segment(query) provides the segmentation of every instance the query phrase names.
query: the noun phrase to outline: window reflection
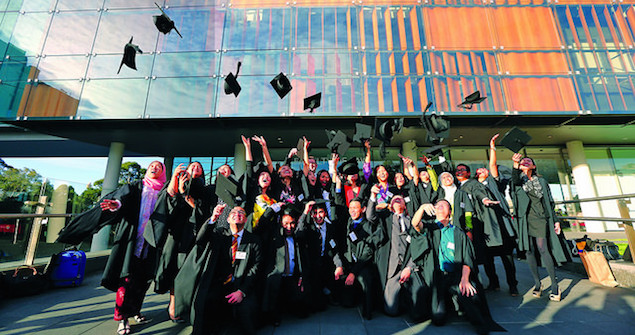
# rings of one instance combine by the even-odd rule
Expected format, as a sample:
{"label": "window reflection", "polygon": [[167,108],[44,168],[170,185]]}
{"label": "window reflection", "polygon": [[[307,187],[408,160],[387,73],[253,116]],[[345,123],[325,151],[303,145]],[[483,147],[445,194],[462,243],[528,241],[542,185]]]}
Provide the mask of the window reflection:
{"label": "window reflection", "polygon": [[165,53],[157,54],[155,57],[152,75],[163,77],[201,76],[212,76],[218,74],[218,61],[221,54],[213,52],[184,52],[180,53]]}
{"label": "window reflection", "polygon": [[226,75],[230,72],[235,74],[238,61],[242,63],[239,74],[239,80],[242,75],[252,76],[250,75],[261,75],[265,74],[273,76],[265,82],[268,83],[276,75],[281,72],[290,73],[289,53],[284,51],[278,51],[256,52],[252,51],[234,52],[230,51],[222,54],[220,74]]}
{"label": "window reflection", "polygon": [[79,101],[79,95],[82,87],[82,83],[76,80],[67,80],[65,81],[45,81],[33,82],[25,86],[25,90],[24,95],[29,97],[25,105],[22,101],[20,105],[20,114],[24,116],[33,117],[44,117],[48,118],[57,117],[66,117],[75,115]]}
{"label": "window reflection", "polygon": [[180,51],[213,51],[221,48],[222,34],[224,16],[225,12],[212,8],[194,8],[174,9],[170,8],[165,11],[174,22],[176,27],[183,37],[182,38],[173,30],[168,35],[160,34],[157,50],[165,52]]}
{"label": "window reflection", "polygon": [[146,112],[146,117],[156,118],[161,117],[179,118],[184,117],[203,117],[213,113],[214,100],[218,78],[159,78],[151,81]]}
{"label": "window reflection", "polygon": [[233,8],[226,11],[223,35],[223,48],[230,50],[274,49],[282,49],[289,46],[289,34],[291,27],[291,17],[289,8],[246,9]]}
{"label": "window reflection", "polygon": [[[80,1],[74,0],[58,0],[57,3],[56,9],[61,11],[68,10],[82,10],[95,9],[102,8],[104,0],[84,0]],[[159,2],[161,1],[156,1]]]}
{"label": "window reflection", "polygon": [[95,80],[85,81],[77,114],[77,115],[84,119],[120,119],[138,118],[144,115],[145,102],[148,90],[149,80],[141,79],[118,79],[116,80],[108,79],[106,80]]}
{"label": "window reflection", "polygon": [[163,1],[149,0],[105,0],[104,8],[141,8],[152,7],[156,8],[155,1],[161,6]]}
{"label": "window reflection", "polygon": [[67,13],[62,12],[54,14],[44,48],[43,54],[48,55],[60,55],[83,54],[90,53],[95,35],[99,18],[99,13],[95,12],[81,12]]}
{"label": "window reflection", "polygon": [[12,13],[5,13],[5,20],[10,20],[15,19],[16,21],[11,37],[9,41],[15,48],[9,48],[6,55],[15,56],[25,55],[29,56],[36,55],[41,53],[42,47],[50,21],[52,15],[48,13],[28,13],[24,14]]}
{"label": "window reflection", "polygon": [[156,11],[152,10],[119,11],[111,10],[112,11],[103,12],[99,24],[99,28],[96,37],[93,52],[98,54],[109,53],[122,53],[125,45],[129,41],[131,37],[134,37],[133,41],[145,54],[155,50],[159,32],[154,25],[152,16],[157,15]]}
{"label": "window reflection", "polygon": [[77,79],[85,77],[89,57],[83,56],[46,56],[48,57],[41,58],[38,67],[39,73],[37,77],[40,81],[56,79]]}
{"label": "window reflection", "polygon": [[135,59],[137,71],[123,65],[119,74],[117,72],[122,59],[122,55],[103,55],[91,56],[87,74],[87,78],[95,79],[104,78],[142,78],[150,76],[154,55],[150,55],[145,53],[143,54],[137,54]]}

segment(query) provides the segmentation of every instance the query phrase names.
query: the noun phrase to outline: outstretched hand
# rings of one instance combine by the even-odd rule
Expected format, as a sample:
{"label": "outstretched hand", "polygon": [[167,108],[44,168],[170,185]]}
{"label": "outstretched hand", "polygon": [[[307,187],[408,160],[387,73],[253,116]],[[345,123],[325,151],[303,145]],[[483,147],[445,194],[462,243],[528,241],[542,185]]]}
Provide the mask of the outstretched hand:
{"label": "outstretched hand", "polygon": [[107,210],[114,211],[118,210],[120,206],[118,202],[116,200],[104,199],[100,204],[100,206],[102,210],[103,211]]}
{"label": "outstretched hand", "polygon": [[496,134],[491,138],[490,143],[490,148],[491,148],[495,149],[496,145],[495,143],[497,138],[499,137],[499,134],[498,133]]}

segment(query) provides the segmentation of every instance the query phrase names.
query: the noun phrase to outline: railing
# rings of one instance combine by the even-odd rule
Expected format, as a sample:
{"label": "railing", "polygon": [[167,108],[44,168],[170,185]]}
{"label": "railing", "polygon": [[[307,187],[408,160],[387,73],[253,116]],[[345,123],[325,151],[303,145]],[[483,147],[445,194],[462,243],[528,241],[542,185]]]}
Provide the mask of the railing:
{"label": "railing", "polygon": [[572,216],[557,216],[558,219],[589,221],[597,221],[620,222],[624,223],[624,231],[626,235],[628,243],[628,247],[625,254],[630,252],[631,261],[635,262],[633,247],[635,247],[635,231],[633,227],[633,223],[635,220],[630,218],[630,212],[628,206],[631,202],[630,198],[635,198],[635,194],[627,194],[623,195],[605,196],[572,200],[560,201],[554,202],[557,204],[572,204],[584,202],[614,200],[618,200],[618,207],[621,218],[609,217],[594,217]]}

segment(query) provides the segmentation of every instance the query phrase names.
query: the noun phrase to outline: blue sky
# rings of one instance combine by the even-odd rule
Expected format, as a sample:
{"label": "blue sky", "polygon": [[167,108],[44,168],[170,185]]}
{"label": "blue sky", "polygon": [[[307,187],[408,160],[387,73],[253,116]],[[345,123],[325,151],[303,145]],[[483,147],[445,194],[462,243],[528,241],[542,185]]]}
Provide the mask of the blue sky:
{"label": "blue sky", "polygon": [[[2,157],[7,164],[19,169],[26,167],[35,170],[44,178],[46,178],[56,187],[62,184],[67,184],[73,187],[79,195],[82,193],[88,184],[103,178],[105,172],[107,157],[96,158],[92,157],[88,158],[69,157],[55,158],[8,158]],[[152,161],[157,160],[163,161],[163,158],[157,157],[124,157],[123,162],[134,161],[138,163],[143,167],[147,167]]]}

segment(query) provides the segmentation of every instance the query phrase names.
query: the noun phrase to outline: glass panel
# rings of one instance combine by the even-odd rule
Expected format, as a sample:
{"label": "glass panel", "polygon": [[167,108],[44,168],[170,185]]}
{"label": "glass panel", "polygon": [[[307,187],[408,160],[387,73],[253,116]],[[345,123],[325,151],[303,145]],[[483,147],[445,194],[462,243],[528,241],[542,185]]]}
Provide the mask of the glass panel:
{"label": "glass panel", "polygon": [[625,102],[623,101],[621,91],[621,87],[619,86],[615,76],[607,76],[603,79],[605,79],[606,86],[611,104],[613,110],[620,111],[626,110]]}
{"label": "glass panel", "polygon": [[94,80],[86,81],[82,93],[77,115],[85,119],[106,119],[129,118],[139,118],[144,114],[145,102],[148,89],[149,81],[142,79],[119,79],[115,80]]}
{"label": "glass panel", "polygon": [[359,55],[357,52],[338,52],[328,51],[322,52],[317,50],[309,52],[293,52],[293,73],[304,75],[313,76],[328,75],[339,76],[343,75],[348,76],[360,72]]}
{"label": "glass panel", "polygon": [[109,9],[118,8],[141,8],[152,7],[156,9],[156,5],[153,3],[157,2],[161,6],[163,1],[149,0],[105,0],[104,7]]}
{"label": "glass panel", "polygon": [[152,21],[152,15],[156,15],[156,11],[152,10],[136,10],[134,11],[111,11],[103,12],[100,20],[93,51],[93,53],[101,54],[106,53],[123,53],[124,46],[128,43],[131,37],[134,37],[133,41],[145,54],[155,50],[159,33]]}
{"label": "glass panel", "polygon": [[289,46],[290,42],[288,38],[291,25],[291,10],[287,8],[265,9],[240,9],[234,8],[227,11],[225,19],[225,27],[223,41],[223,49],[234,50],[265,49],[282,49]]}
{"label": "glass panel", "polygon": [[[80,1],[74,0],[58,0],[56,9],[61,11],[68,10],[83,10],[98,9],[103,7],[104,0],[84,0]],[[156,2],[161,2],[160,0]]]}
{"label": "glass panel", "polygon": [[237,98],[232,94],[226,95],[223,88],[224,85],[219,85],[217,92],[217,99],[216,107],[217,115],[222,116],[278,116],[288,114],[290,101],[294,101],[298,111],[301,111],[303,95],[299,97],[301,91],[296,79],[290,78],[293,89],[289,95],[283,99],[279,99],[277,94],[269,83],[272,78],[271,76],[240,76],[238,80],[242,90]]}
{"label": "glass panel", "polygon": [[561,34],[563,36],[566,46],[575,46],[575,41],[572,29],[567,18],[566,12],[569,7],[567,6],[556,6],[555,9],[557,19],[559,22]]}
{"label": "glass panel", "polygon": [[145,117],[155,118],[164,117],[174,118],[195,117],[207,117],[213,113],[214,100],[218,78],[159,78],[151,81]]}
{"label": "glass panel", "polygon": [[289,53],[284,51],[258,51],[232,52],[230,51],[222,55],[220,72],[224,75],[231,73],[235,74],[238,61],[242,63],[239,74],[239,83],[243,75],[272,75],[269,79],[262,83],[268,85],[273,77],[281,72],[290,73]]}
{"label": "glass panel", "polygon": [[152,63],[155,55],[145,54],[136,54],[136,71],[124,65],[122,66],[119,74],[117,74],[122,59],[122,55],[103,55],[91,56],[87,74],[87,77],[91,79],[104,78],[142,78],[150,76]]}
{"label": "glass panel", "polygon": [[17,21],[13,30],[9,43],[13,44],[15,48],[9,48],[6,55],[17,56],[25,55],[29,56],[33,55],[40,54],[46,34],[52,15],[48,13],[28,13],[24,14],[10,13],[5,14],[5,19],[11,21],[13,16],[17,16]]}
{"label": "glass panel", "polygon": [[28,101],[21,112],[24,116],[33,117],[44,117],[48,118],[55,117],[64,117],[73,116],[76,114],[82,83],[77,80],[59,81],[33,82],[25,87],[25,95],[28,91]]}
{"label": "glass panel", "polygon": [[48,11],[54,9],[55,7],[56,0],[12,0],[8,6],[6,10],[18,10],[30,12],[39,11]]}
{"label": "glass panel", "polygon": [[218,64],[219,54],[215,52],[185,52],[183,53],[165,53],[157,54],[155,58],[152,74],[156,76],[163,77],[200,76],[210,76],[218,74]]}
{"label": "glass panel", "polygon": [[12,33],[18,16],[14,14],[8,13],[0,13],[0,60],[4,59],[6,50],[10,46],[15,48],[15,46],[10,45],[9,42]]}
{"label": "glass panel", "polygon": [[[621,194],[617,177],[610,158],[607,148],[595,149],[585,148],[586,159],[589,166],[596,190],[598,196],[608,196]],[[617,217],[619,212],[616,200],[599,201],[602,216],[611,217]],[[618,229],[617,222],[605,222],[606,230],[614,230]]]}
{"label": "glass panel", "polygon": [[623,97],[627,107],[635,106],[635,96],[633,88],[633,77],[623,76],[617,76],[616,78]]}
{"label": "glass panel", "polygon": [[52,21],[44,47],[43,54],[47,55],[59,55],[82,54],[90,53],[98,23],[100,12],[61,12],[54,15]]}
{"label": "glass panel", "polygon": [[38,59],[33,57],[23,57],[19,58],[16,58],[2,62],[0,65],[0,79],[2,82],[15,81],[26,81],[28,78],[33,79]]}
{"label": "glass panel", "polygon": [[37,77],[40,81],[56,79],[77,79],[85,77],[89,57],[83,56],[49,56],[40,59],[38,66],[39,73],[38,73]]}
{"label": "glass panel", "polygon": [[14,118],[17,116],[21,116],[19,112],[18,113],[27,82],[23,81],[7,82],[3,81],[0,84],[0,117],[9,119]]}
{"label": "glass panel", "polygon": [[171,6],[171,7],[176,6],[205,6],[214,5],[218,6],[224,1],[222,0],[165,0],[165,4]]}
{"label": "glass panel", "polygon": [[[621,190],[622,194],[631,194],[635,193],[635,148],[631,147],[625,148],[610,148],[610,150]],[[631,199],[631,203],[628,205],[630,210],[630,216],[631,218],[635,217],[635,199]]]}
{"label": "glass panel", "polygon": [[159,40],[157,50],[164,52],[183,51],[209,51],[221,49],[222,36],[225,11],[216,10],[216,8],[188,8],[184,9],[169,9],[165,11],[175,23],[176,28],[183,37],[181,38],[174,29],[166,35],[159,33]]}

